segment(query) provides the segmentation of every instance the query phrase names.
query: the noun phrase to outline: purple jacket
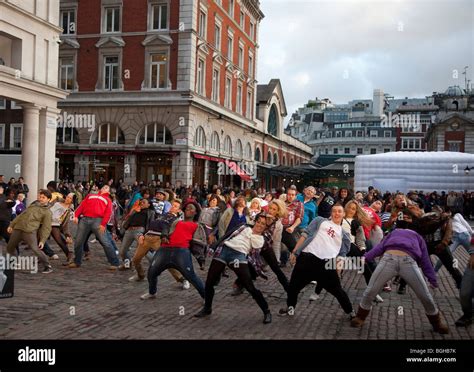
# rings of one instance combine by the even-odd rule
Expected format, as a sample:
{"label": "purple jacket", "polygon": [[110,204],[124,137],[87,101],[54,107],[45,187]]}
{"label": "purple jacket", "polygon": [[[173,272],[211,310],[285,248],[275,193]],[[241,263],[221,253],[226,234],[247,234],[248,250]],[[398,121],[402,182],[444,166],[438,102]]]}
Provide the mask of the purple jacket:
{"label": "purple jacket", "polygon": [[367,261],[373,261],[375,257],[382,256],[386,250],[399,250],[407,253],[414,259],[421,268],[424,274],[433,287],[438,287],[437,283],[436,274],[433,268],[424,239],[419,234],[414,231],[405,229],[395,229],[388,235],[377,245],[367,253],[364,256]]}

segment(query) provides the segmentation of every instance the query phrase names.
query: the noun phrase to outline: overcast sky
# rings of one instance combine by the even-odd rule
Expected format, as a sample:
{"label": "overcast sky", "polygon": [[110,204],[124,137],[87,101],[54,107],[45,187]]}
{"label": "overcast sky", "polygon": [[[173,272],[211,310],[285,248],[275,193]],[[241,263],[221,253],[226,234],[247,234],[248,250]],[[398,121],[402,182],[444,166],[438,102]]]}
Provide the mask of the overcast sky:
{"label": "overcast sky", "polygon": [[[311,98],[330,98],[333,103],[344,103],[355,98],[372,98],[374,88],[382,89],[396,98],[411,97],[424,97],[435,91],[444,91],[450,85],[464,86],[464,66],[469,65],[468,78],[474,80],[474,0],[375,0],[261,0],[261,8],[265,15],[260,25],[258,76],[259,84],[267,84],[272,77],[281,79],[289,116]],[[453,78],[454,70],[458,70],[458,79]]]}

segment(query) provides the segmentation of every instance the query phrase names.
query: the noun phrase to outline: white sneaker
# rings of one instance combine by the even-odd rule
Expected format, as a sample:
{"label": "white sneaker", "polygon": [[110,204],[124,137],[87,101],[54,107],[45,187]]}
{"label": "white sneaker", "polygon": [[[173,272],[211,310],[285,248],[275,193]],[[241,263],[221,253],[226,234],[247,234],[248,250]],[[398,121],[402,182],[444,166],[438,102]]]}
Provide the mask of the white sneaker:
{"label": "white sneaker", "polygon": [[309,300],[311,301],[315,301],[319,299],[320,297],[318,294],[314,293],[310,296]]}
{"label": "white sneaker", "polygon": [[132,282],[138,282],[144,280],[142,279],[141,279],[137,276],[139,275],[135,275],[131,277],[127,280],[129,281]]}
{"label": "white sneaker", "polygon": [[156,294],[152,294],[154,295],[147,293],[146,293],[141,296],[139,297],[143,300],[151,299],[155,299],[156,298]]}
{"label": "white sneaker", "polygon": [[93,240],[89,241],[89,243],[95,243],[98,241],[95,239],[91,239]]}
{"label": "white sneaker", "polygon": [[375,300],[373,300],[377,303],[381,303],[385,301],[383,299],[380,295],[376,295]]}
{"label": "white sneaker", "polygon": [[316,285],[318,283],[315,281],[311,281],[311,285],[312,284]]}
{"label": "white sneaker", "polygon": [[53,254],[55,255],[51,256],[51,259],[54,260],[59,260],[59,256],[57,254]]}
{"label": "white sneaker", "polygon": [[190,289],[190,285],[189,281],[185,280],[184,280],[182,284],[182,289],[184,290],[186,290]]}

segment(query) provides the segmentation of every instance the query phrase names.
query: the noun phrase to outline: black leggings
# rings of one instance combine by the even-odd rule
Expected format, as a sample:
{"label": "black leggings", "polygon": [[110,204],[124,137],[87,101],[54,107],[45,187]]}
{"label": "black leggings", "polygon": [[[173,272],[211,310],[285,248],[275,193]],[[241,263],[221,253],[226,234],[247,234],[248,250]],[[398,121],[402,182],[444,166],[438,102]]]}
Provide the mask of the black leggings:
{"label": "black leggings", "polygon": [[67,243],[61,232],[60,228],[56,226],[53,226],[51,231],[51,235],[58,245],[62,250],[66,256],[67,257],[69,256],[70,252],[68,248]]}
{"label": "black leggings", "polygon": [[0,221],[0,237],[2,237],[5,239],[6,243],[8,243],[10,238],[10,234],[7,232],[7,228],[8,228],[10,223],[6,221]]}
{"label": "black leggings", "polygon": [[[455,268],[452,254],[449,247],[445,248],[441,253],[437,253],[435,248],[439,243],[439,241],[437,242],[428,243],[427,246],[429,255],[436,255],[441,261],[453,278],[455,280],[456,286],[458,289],[461,287],[462,277],[463,276],[459,269]],[[403,289],[407,286],[406,280],[400,279],[400,288]]]}
{"label": "black leggings", "polygon": [[289,252],[281,252],[281,256],[280,259],[281,263],[286,264],[288,261],[289,257],[289,253],[291,253],[294,249],[297,243],[295,236],[294,237],[295,232],[291,234],[287,232],[285,227],[283,227],[281,242],[282,243],[287,247],[288,251]]}
{"label": "black leggings", "polygon": [[[238,265],[229,264],[229,266],[236,274],[239,280],[247,291],[250,293],[261,309],[265,314],[269,309],[268,305],[262,293],[257,289],[255,287],[252,280],[248,264],[241,263]],[[226,267],[226,264],[220,261],[214,259],[211,263],[208,273],[205,285],[205,308],[212,309],[212,303],[215,292],[214,287],[220,280],[221,275]]]}
{"label": "black leggings", "polygon": [[[280,283],[283,287],[286,292],[288,292],[289,282],[286,276],[283,272],[279,266],[274,252],[272,248],[268,248],[266,249],[262,249],[260,252],[261,257],[263,257],[269,266],[276,275]],[[256,279],[257,276],[254,269],[252,265],[250,265],[249,268],[251,272],[252,279]],[[238,278],[234,283],[234,285],[240,288],[243,288],[243,284],[241,282]]]}
{"label": "black leggings", "polygon": [[299,292],[308,284],[312,281],[315,280],[328,292],[332,294],[338,301],[346,314],[350,314],[353,310],[352,305],[346,293],[341,286],[340,280],[336,271],[337,270],[330,270],[325,267],[327,260],[322,260],[310,253],[306,253],[302,252],[298,258],[290,279],[287,303],[287,306],[294,309],[296,305]]}

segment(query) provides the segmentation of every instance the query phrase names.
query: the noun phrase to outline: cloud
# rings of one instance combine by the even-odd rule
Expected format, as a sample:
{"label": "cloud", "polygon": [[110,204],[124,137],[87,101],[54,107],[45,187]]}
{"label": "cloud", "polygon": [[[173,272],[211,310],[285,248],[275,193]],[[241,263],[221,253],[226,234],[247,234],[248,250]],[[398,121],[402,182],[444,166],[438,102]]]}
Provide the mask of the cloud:
{"label": "cloud", "polygon": [[[435,91],[443,91],[450,85],[464,85],[463,67],[470,65],[469,76],[474,82],[474,2],[470,0],[405,0],[369,1],[359,0],[305,1],[261,0],[261,6],[265,16],[260,25],[258,80],[262,84],[273,78],[281,78],[289,114],[314,97],[329,98],[336,103],[346,103],[350,100],[360,98],[371,98],[373,89],[380,88],[396,97],[423,97]],[[453,78],[454,69],[458,69],[458,79]]]}

